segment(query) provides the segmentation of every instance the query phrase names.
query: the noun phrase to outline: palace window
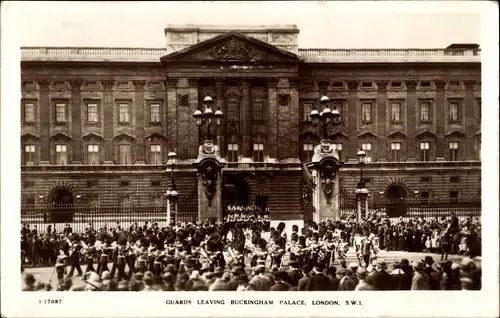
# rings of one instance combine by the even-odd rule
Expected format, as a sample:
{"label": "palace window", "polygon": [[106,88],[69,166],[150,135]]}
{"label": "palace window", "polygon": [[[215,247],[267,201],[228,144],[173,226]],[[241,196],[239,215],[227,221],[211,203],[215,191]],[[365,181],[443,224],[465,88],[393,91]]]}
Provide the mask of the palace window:
{"label": "palace window", "polygon": [[334,150],[337,151],[338,156],[340,161],[342,161],[342,153],[343,147],[342,143],[333,143],[332,145]]}
{"label": "palace window", "polygon": [[331,109],[333,110],[335,109],[340,112],[341,116],[340,116],[339,120],[340,122],[344,121],[342,119],[344,115],[343,111],[342,110],[342,102],[334,102]]}
{"label": "palace window", "polygon": [[24,164],[27,165],[33,165],[35,162],[35,145],[31,144],[26,144],[24,147]]}
{"label": "palace window", "polygon": [[180,95],[178,96],[179,106],[183,107],[187,107],[189,104],[189,95],[185,94],[184,95]]}
{"label": "palace window", "polygon": [[161,121],[160,118],[160,104],[158,103],[151,103],[150,106],[150,122],[153,123],[158,123]]}
{"label": "palace window", "polygon": [[459,142],[455,142],[449,142],[449,160],[452,161],[458,161],[459,159]]}
{"label": "palace window", "polygon": [[371,88],[373,87],[373,83],[371,82],[362,82],[362,88]]}
{"label": "palace window", "polygon": [[364,102],[363,104],[362,102],[362,123],[371,123],[372,121],[372,103],[368,102]]}
{"label": "palace window", "polygon": [[402,87],[402,82],[398,81],[392,81],[391,83],[391,87],[394,88],[398,88]]}
{"label": "palace window", "polygon": [[302,158],[303,156],[303,162],[311,162],[314,154],[314,145],[311,143],[304,143],[303,146],[303,153]]}
{"label": "palace window", "polygon": [[253,120],[256,121],[260,121],[264,120],[264,118],[263,113],[264,115],[263,103],[261,102],[254,102],[253,105],[253,112],[252,110]]}
{"label": "palace window", "polygon": [[432,84],[431,81],[421,81],[420,84],[421,87],[431,87]]}
{"label": "palace window", "polygon": [[310,118],[311,111],[313,110],[313,104],[311,103],[304,103],[303,106],[303,121],[308,122],[309,122],[313,119]]}
{"label": "palace window", "polygon": [[56,144],[55,147],[55,160],[57,165],[66,165],[68,161],[68,156],[67,145],[65,144]]}
{"label": "palace window", "polygon": [[24,106],[24,122],[27,123],[34,123],[35,121],[35,107],[33,103],[25,103]]}
{"label": "palace window", "polygon": [[55,106],[55,119],[56,123],[66,123],[67,118],[66,109],[66,104],[62,103],[57,103]]}
{"label": "palace window", "polygon": [[450,199],[452,199],[457,200],[459,195],[459,192],[457,191],[450,191],[449,195]]}
{"label": "palace window", "polygon": [[120,103],[119,106],[119,123],[130,123],[130,108],[128,103]]}
{"label": "palace window", "polygon": [[227,107],[227,119],[231,121],[237,121],[239,120],[238,115],[239,104],[236,102],[228,102]]}
{"label": "palace window", "polygon": [[392,102],[391,105],[391,121],[394,122],[400,122],[401,120],[401,103],[399,102]]}
{"label": "palace window", "polygon": [[420,145],[420,161],[429,161],[430,159],[430,143],[428,142],[421,142]]}
{"label": "palace window", "polygon": [[449,107],[449,120],[452,121],[459,121],[459,103],[457,102],[450,102]]}
{"label": "palace window", "polygon": [[87,156],[88,164],[93,165],[97,165],[100,163],[99,156],[99,145],[97,144],[88,144],[87,147]]}
{"label": "palace window", "polygon": [[230,162],[238,162],[238,144],[234,143],[230,143],[229,145],[228,143],[227,154],[227,160]]}
{"label": "palace window", "polygon": [[430,113],[430,102],[426,101],[420,103],[420,121],[423,122],[427,122],[431,120]]}
{"label": "palace window", "polygon": [[429,191],[423,191],[419,193],[421,194],[420,195],[421,199],[429,199],[430,195]]}
{"label": "palace window", "polygon": [[390,159],[391,161],[396,162],[400,162],[401,160],[401,155],[402,143],[400,142],[391,142]]}
{"label": "palace window", "polygon": [[372,143],[370,142],[366,142],[361,144],[361,148],[366,154],[366,161],[367,163],[371,162],[372,156]]}
{"label": "palace window", "polygon": [[159,144],[154,144],[150,145],[150,164],[161,164],[162,162],[161,149],[161,145]]}
{"label": "palace window", "polygon": [[95,103],[91,103],[87,104],[87,122],[92,123],[97,123],[98,121],[98,105]]}
{"label": "palace window", "polygon": [[253,145],[253,161],[256,162],[264,162],[264,144],[260,143],[256,143],[254,144]]}
{"label": "palace window", "polygon": [[124,165],[132,164],[132,160],[131,145],[129,144],[119,144],[118,147],[118,152],[119,164]]}

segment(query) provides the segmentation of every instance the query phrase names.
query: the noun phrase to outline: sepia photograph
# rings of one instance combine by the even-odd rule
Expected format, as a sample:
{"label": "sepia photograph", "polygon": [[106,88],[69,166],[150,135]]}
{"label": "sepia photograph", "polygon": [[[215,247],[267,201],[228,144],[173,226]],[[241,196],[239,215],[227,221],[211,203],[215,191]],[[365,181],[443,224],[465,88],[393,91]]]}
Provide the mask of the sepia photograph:
{"label": "sepia photograph", "polygon": [[[19,115],[8,118],[19,123],[21,129],[1,138],[19,138],[19,211],[20,223],[8,225],[16,230],[20,254],[18,291],[23,292],[56,292],[92,291],[239,292],[297,291],[352,292],[360,291],[459,292],[483,290],[483,224],[491,221],[483,212],[482,164],[483,51],[480,13],[444,14],[355,12],[335,12],[336,3],[311,3],[306,14],[284,10],[281,17],[277,3],[262,3],[262,12],[247,2],[160,3],[156,13],[154,3],[145,3],[150,12],[108,13],[126,3],[77,4],[83,9],[54,14],[55,2],[48,2],[46,7],[26,9],[18,49],[20,60]],[[229,303],[211,292],[210,300],[163,297],[168,305],[223,305]],[[307,301],[284,297],[279,305],[335,306],[336,298]],[[273,305],[265,296],[255,300],[231,300],[231,305]],[[355,295],[350,305],[363,305]]]}

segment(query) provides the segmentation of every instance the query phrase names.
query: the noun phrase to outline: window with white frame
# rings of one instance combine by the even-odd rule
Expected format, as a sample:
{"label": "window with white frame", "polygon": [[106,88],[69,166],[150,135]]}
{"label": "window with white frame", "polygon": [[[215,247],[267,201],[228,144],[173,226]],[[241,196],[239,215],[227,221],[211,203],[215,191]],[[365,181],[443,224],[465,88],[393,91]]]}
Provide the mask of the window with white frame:
{"label": "window with white frame", "polygon": [[160,116],[160,104],[158,103],[151,103],[150,106],[150,122],[153,123],[158,123],[161,121]]}
{"label": "window with white frame", "polygon": [[35,105],[32,103],[25,103],[24,106],[24,122],[27,123],[34,123],[35,121]]}
{"label": "window with white frame", "polygon": [[303,106],[303,121],[308,122],[312,120],[310,116],[311,113],[313,109],[313,104],[311,103],[304,103]]}
{"label": "window with white frame", "polygon": [[423,122],[427,122],[431,120],[430,111],[430,109],[431,105],[429,101],[424,101],[420,103],[420,121]]}
{"label": "window with white frame", "polygon": [[67,145],[65,144],[56,144],[55,147],[55,157],[56,165],[66,165],[68,161],[68,152]]}
{"label": "window with white frame", "polygon": [[127,165],[132,164],[132,160],[131,145],[129,144],[119,144],[118,147],[118,156],[119,164],[123,165]]}
{"label": "window with white frame", "polygon": [[459,142],[455,141],[451,141],[450,143],[449,141],[449,160],[452,161],[458,161],[459,159]]}
{"label": "window with white frame", "polygon": [[429,161],[430,159],[430,142],[420,142],[420,161]]}
{"label": "window with white frame", "polygon": [[332,145],[334,150],[337,152],[338,156],[340,161],[342,161],[342,157],[343,145],[342,143],[333,143]]}
{"label": "window with white frame", "polygon": [[366,161],[367,163],[371,162],[372,158],[372,143],[370,142],[365,142],[361,144],[361,148],[366,154]]}
{"label": "window with white frame", "polygon": [[399,102],[392,102],[391,105],[391,121],[394,122],[400,122],[401,120],[401,103]]}
{"label": "window with white frame", "polygon": [[390,151],[390,160],[394,162],[398,162],[401,161],[402,142],[391,142]]}
{"label": "window with white frame", "polygon": [[450,102],[449,105],[449,120],[452,121],[459,121],[459,102]]}
{"label": "window with white frame", "polygon": [[253,146],[253,161],[256,162],[264,162],[264,144],[260,143],[254,143]]}
{"label": "window with white frame", "polygon": [[119,123],[130,123],[130,108],[128,103],[120,103],[119,106]]}
{"label": "window with white frame", "polygon": [[372,122],[372,103],[370,102],[363,102],[362,105],[362,123],[368,123]]}
{"label": "window with white frame", "polygon": [[97,103],[91,103],[87,104],[87,122],[92,123],[97,123],[98,121],[98,107]]}
{"label": "window with white frame", "polygon": [[155,164],[157,165],[162,163],[161,149],[161,145],[159,144],[151,144],[150,147],[150,164]]}
{"label": "window with white frame", "polygon": [[33,165],[35,162],[35,145],[33,144],[26,144],[24,147],[24,164],[27,165]]}
{"label": "window with white frame", "polygon": [[57,123],[66,123],[67,118],[66,109],[66,104],[62,103],[56,103],[55,108],[55,119]]}
{"label": "window with white frame", "polygon": [[97,165],[100,163],[99,150],[99,145],[97,144],[88,144],[87,147],[87,156],[88,164],[91,165]]}
{"label": "window with white frame", "polygon": [[237,143],[229,143],[227,147],[227,158],[228,162],[238,162],[238,152],[239,148]]}
{"label": "window with white frame", "polygon": [[314,152],[314,145],[311,143],[304,143],[303,146],[303,152],[302,154],[303,162],[311,162]]}

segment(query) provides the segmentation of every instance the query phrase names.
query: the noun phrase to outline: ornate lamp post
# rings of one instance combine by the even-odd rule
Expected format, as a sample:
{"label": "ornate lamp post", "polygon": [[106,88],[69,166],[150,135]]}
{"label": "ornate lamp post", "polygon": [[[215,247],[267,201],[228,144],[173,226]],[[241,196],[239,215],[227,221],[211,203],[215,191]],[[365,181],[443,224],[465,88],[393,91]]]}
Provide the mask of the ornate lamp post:
{"label": "ornate lamp post", "polygon": [[363,150],[359,150],[357,154],[359,164],[360,168],[360,179],[358,183],[357,188],[355,192],[357,197],[357,214],[358,220],[368,213],[368,206],[367,197],[369,192],[366,188],[363,176],[363,167],[366,162],[366,154]]}
{"label": "ornate lamp post", "polygon": [[323,107],[324,107],[321,113],[316,109],[312,110],[310,116],[312,120],[314,126],[321,125],[323,132],[323,139],[328,139],[328,125],[337,126],[340,124],[341,113],[334,107],[332,111],[329,106],[330,100],[326,94],[321,97],[320,102]]}
{"label": "ornate lamp post", "polygon": [[194,112],[193,116],[196,120],[196,124],[199,128],[205,122],[207,129],[207,140],[211,140],[212,136],[211,131],[212,122],[218,127],[221,125],[223,117],[224,117],[223,113],[219,108],[213,113],[212,108],[214,101],[208,93],[203,102],[205,109],[203,113],[198,109]]}
{"label": "ornate lamp post", "polygon": [[178,192],[175,185],[174,172],[177,154],[172,150],[168,154],[168,161],[171,166],[171,186],[167,190],[165,195],[166,195],[168,201],[167,204],[167,223],[170,224],[173,216],[174,223],[176,220],[176,204],[178,197]]}

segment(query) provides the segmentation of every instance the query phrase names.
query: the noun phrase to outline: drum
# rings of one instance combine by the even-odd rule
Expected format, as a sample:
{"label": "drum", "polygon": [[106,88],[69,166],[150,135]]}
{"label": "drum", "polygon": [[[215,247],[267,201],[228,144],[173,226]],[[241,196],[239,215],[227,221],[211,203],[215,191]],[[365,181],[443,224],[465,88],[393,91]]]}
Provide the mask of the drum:
{"label": "drum", "polygon": [[121,265],[125,264],[125,256],[121,255],[119,255],[117,259],[117,265]]}
{"label": "drum", "polygon": [[108,255],[106,254],[101,254],[100,261],[100,263],[108,263]]}

